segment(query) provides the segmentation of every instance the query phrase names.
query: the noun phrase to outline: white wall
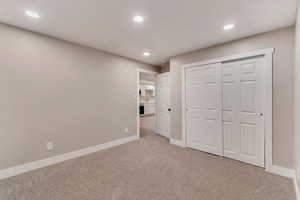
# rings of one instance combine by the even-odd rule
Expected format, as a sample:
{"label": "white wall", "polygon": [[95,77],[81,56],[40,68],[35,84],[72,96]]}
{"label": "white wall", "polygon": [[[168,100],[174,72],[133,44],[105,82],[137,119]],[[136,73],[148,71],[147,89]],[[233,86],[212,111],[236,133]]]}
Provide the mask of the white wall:
{"label": "white wall", "polygon": [[[137,103],[133,96],[137,90],[137,68],[144,68],[155,71],[161,70],[155,67],[118,56],[33,33],[2,24],[0,24],[0,89],[1,93],[0,104],[0,170],[5,168],[69,152],[91,146],[130,136],[136,135],[136,109]],[[50,152],[45,150],[47,141],[53,141],[55,149]],[[124,132],[124,128],[129,128],[129,133]]]}

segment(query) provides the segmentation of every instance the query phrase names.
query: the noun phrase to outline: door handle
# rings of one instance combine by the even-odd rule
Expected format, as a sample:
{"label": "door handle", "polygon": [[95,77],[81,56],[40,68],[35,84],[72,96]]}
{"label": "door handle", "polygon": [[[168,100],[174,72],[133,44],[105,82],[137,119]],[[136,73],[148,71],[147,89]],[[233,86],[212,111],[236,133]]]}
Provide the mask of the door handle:
{"label": "door handle", "polygon": [[171,112],[171,108],[168,108],[168,112]]}
{"label": "door handle", "polygon": [[254,115],[262,117],[264,116],[264,113],[253,113]]}

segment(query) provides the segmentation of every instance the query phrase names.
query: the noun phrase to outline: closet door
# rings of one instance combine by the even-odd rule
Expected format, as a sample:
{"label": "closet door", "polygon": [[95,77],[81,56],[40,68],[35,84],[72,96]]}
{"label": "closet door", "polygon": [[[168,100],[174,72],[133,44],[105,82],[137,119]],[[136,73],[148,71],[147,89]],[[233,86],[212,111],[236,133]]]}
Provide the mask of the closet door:
{"label": "closet door", "polygon": [[224,156],[244,162],[252,164],[257,166],[264,167],[264,119],[263,115],[264,95],[264,90],[263,77],[265,64],[265,59],[261,57],[262,58],[254,58],[222,64],[222,126],[224,142]]}
{"label": "closet door", "polygon": [[186,118],[187,146],[199,150],[222,156],[223,152],[222,142],[221,121],[221,64],[213,64],[198,67],[194,67],[185,71],[186,81]]}

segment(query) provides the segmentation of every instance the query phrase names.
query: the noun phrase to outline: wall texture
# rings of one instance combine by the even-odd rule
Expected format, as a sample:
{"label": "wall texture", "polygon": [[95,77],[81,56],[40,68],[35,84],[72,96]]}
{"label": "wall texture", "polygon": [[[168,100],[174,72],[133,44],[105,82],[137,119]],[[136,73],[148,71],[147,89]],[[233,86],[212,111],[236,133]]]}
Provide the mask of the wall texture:
{"label": "wall texture", "polygon": [[208,48],[203,49],[174,57],[170,59],[171,77],[171,105],[172,109],[171,118],[171,137],[178,140],[181,140],[181,79],[180,66],[184,64],[211,59],[226,56],[252,51],[270,48],[275,48],[276,52],[274,57],[273,86],[274,93],[273,100],[274,106],[273,110],[274,114],[273,119],[273,160],[275,165],[277,165],[289,168],[293,168],[293,116],[293,88],[294,48],[294,26],[258,35],[224,44]]}
{"label": "wall texture", "polygon": [[[148,70],[159,71],[160,69],[155,67],[117,56],[74,44],[29,32],[6,25],[0,23],[0,89],[1,93],[0,104],[0,169],[2,169],[64,153],[126,137],[136,134],[136,100],[133,96],[137,92],[136,79],[137,68],[144,68]],[[47,141],[53,141],[55,149],[51,151],[46,151],[46,145]],[[124,132],[125,127],[129,127],[129,133]]]}
{"label": "wall texture", "polygon": [[[295,120],[294,132],[295,134],[295,154],[294,152],[295,160],[295,165],[296,173],[298,184],[299,187],[300,185],[300,122],[300,72],[300,9],[300,4],[299,2],[297,18],[296,31],[296,37],[295,58],[295,64],[294,73],[295,77],[294,88],[294,96],[295,110],[294,108]],[[300,192],[300,187],[299,190]]]}

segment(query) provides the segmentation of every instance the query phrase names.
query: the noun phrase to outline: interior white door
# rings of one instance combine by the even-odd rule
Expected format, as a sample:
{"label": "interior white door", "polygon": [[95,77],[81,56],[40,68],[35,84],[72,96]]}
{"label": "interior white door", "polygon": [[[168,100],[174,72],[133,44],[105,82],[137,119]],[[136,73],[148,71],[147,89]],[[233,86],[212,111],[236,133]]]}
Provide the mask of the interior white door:
{"label": "interior white door", "polygon": [[169,131],[170,115],[169,111],[170,105],[169,84],[170,86],[169,79],[169,73],[165,73],[157,75],[156,82],[156,133],[169,138],[170,134]]}
{"label": "interior white door", "polygon": [[207,65],[190,68],[185,71],[186,81],[186,118],[187,146],[199,150],[219,155],[223,155],[223,143],[222,139],[221,122],[221,64],[210,64],[212,65]]}
{"label": "interior white door", "polygon": [[265,59],[262,57],[258,58],[254,58],[222,64],[222,125],[224,141],[224,156],[258,166],[264,167],[264,119],[263,115],[264,95],[264,87],[263,80]]}

